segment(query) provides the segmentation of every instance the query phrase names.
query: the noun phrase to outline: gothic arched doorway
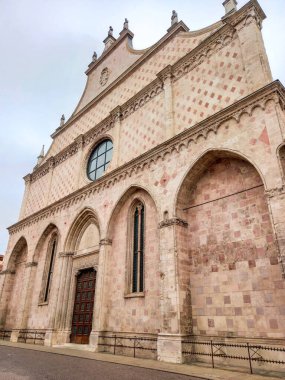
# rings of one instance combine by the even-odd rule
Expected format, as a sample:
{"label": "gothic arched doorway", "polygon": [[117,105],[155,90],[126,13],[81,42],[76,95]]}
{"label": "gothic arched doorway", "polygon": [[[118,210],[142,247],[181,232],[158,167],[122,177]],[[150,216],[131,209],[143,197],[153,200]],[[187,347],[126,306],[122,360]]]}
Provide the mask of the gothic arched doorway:
{"label": "gothic arched doorway", "polygon": [[71,343],[84,344],[89,344],[89,338],[92,328],[93,311],[95,291],[96,277],[96,271],[92,268],[83,270],[78,274],[76,282],[76,287],[74,305],[72,322],[71,339],[70,338]]}

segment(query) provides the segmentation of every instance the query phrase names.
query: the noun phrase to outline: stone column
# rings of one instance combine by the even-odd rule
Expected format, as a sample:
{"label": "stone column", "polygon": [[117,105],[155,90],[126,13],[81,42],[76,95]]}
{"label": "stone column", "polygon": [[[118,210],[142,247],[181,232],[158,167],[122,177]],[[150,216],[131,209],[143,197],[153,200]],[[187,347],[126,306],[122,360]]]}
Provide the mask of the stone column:
{"label": "stone column", "polygon": [[61,260],[61,265],[59,277],[60,279],[57,301],[51,322],[52,329],[46,335],[45,345],[52,345],[52,334],[53,329],[58,331],[57,342],[61,344],[69,342],[70,329],[66,327],[66,321],[68,305],[70,287],[72,267],[72,257],[74,256],[74,252],[60,252],[59,256]]}
{"label": "stone column", "polygon": [[172,78],[172,66],[168,65],[168,66],[158,73],[157,76],[163,83],[164,93],[165,127],[165,136],[166,140],[170,139],[171,138],[175,135],[175,124],[173,106],[173,101]]}
{"label": "stone column", "polygon": [[99,262],[96,283],[95,300],[94,305],[92,327],[92,331],[90,335],[90,345],[93,347],[95,351],[98,351],[99,336],[101,331],[104,330],[104,318],[105,314],[104,299],[105,285],[106,267],[109,253],[110,254],[112,242],[110,239],[101,239],[100,243],[99,258]]}
{"label": "stone column", "polygon": [[236,27],[236,29],[240,43],[244,67],[249,87],[249,91],[253,92],[267,84],[272,82],[272,76],[261,32],[261,27],[262,21],[265,15],[259,15],[253,6],[247,17],[242,20]]}
{"label": "stone column", "polygon": [[27,280],[26,286],[27,286],[26,290],[25,301],[23,307],[22,319],[20,329],[25,329],[29,327],[27,326],[30,310],[33,292],[34,292],[34,281],[36,270],[36,268],[38,264],[37,262],[32,261],[25,264],[26,272],[26,282]]}
{"label": "stone column", "polygon": [[120,153],[120,144],[121,124],[121,114],[122,114],[120,105],[118,106],[110,113],[112,117],[114,125],[113,128],[113,137],[114,141],[113,142],[114,144],[113,155],[112,159],[110,163],[110,170],[113,169],[117,168],[120,164],[121,157]]}
{"label": "stone column", "polygon": [[177,259],[176,228],[184,228],[188,223],[174,216],[174,218],[165,220],[159,224],[160,232],[160,270],[161,282],[160,297],[161,319],[161,331],[158,337],[157,347],[158,351],[158,360],[177,363],[182,363],[182,339],[180,323],[180,311],[179,288],[179,283]]}
{"label": "stone column", "polygon": [[266,191],[268,205],[272,224],[275,235],[276,242],[278,251],[278,260],[283,279],[285,280],[285,185],[281,186],[283,187],[273,189]]}
{"label": "stone column", "polygon": [[0,306],[0,328],[5,328],[6,316],[7,315],[8,303],[10,297],[14,279],[15,271],[14,271],[7,269],[0,273],[1,286],[0,291],[0,301],[1,299]]}

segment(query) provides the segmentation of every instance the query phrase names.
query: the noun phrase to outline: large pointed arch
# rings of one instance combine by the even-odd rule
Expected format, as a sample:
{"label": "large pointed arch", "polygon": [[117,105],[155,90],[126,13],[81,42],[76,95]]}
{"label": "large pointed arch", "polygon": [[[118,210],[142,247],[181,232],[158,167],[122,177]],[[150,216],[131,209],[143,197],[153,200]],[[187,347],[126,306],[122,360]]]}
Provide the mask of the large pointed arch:
{"label": "large pointed arch", "polygon": [[[68,232],[66,240],[64,246],[64,252],[73,252],[77,250],[80,244],[81,239],[83,235],[90,226],[94,225],[98,231],[98,241],[100,236],[100,226],[98,217],[96,213],[93,209],[89,208],[84,208],[77,216],[73,222]],[[96,249],[98,248],[94,247],[92,248]],[[98,243],[99,246],[99,240]]]}
{"label": "large pointed arch", "polygon": [[259,175],[263,184],[266,190],[266,184],[265,179],[262,173],[256,163],[244,155],[239,152],[231,150],[223,149],[209,149],[201,154],[194,162],[187,171],[178,187],[175,197],[174,208],[174,214],[182,218],[183,218],[183,209],[188,206],[186,205],[183,200],[187,199],[187,195],[192,191],[193,186],[198,179],[209,166],[217,160],[221,158],[229,158],[241,160],[247,162],[252,165]]}
{"label": "large pointed arch", "polygon": [[7,266],[7,269],[11,271],[14,271],[16,266],[16,263],[19,258],[19,256],[24,254],[27,255],[28,246],[26,238],[23,236],[19,238],[19,239],[15,245],[10,256]]}
{"label": "large pointed arch", "polygon": [[38,261],[39,257],[46,240],[51,234],[55,236],[55,234],[58,240],[59,238],[59,232],[58,228],[55,224],[51,223],[44,229],[44,230],[41,234],[36,246],[33,256],[33,261],[36,262]]}

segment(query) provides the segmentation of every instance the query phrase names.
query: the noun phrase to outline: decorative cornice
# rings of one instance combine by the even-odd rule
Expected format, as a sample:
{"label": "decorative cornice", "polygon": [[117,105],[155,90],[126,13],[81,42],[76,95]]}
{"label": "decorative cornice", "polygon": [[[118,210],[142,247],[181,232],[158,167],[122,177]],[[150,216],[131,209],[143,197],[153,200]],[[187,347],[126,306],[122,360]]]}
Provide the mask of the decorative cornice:
{"label": "decorative cornice", "polygon": [[273,101],[278,104],[284,109],[285,107],[285,90],[281,83],[277,80],[238,101],[179,134],[137,157],[100,178],[95,182],[90,183],[82,188],[37,212],[14,224],[8,228],[10,234],[17,233],[30,225],[57,213],[91,196],[113,186],[118,182],[145,170],[155,163],[159,159],[163,160],[166,155],[170,155],[178,153],[182,149],[189,146],[191,143],[195,144],[200,137],[207,139],[208,133],[212,131],[216,134],[220,126],[224,123],[232,119],[238,122],[243,114],[248,114],[251,118],[254,108],[259,107],[265,110],[268,101]]}
{"label": "decorative cornice", "polygon": [[176,217],[173,218],[164,220],[158,224],[160,229],[167,227],[169,227],[175,225],[180,226],[186,228],[188,227],[188,222],[180,218]]}
{"label": "decorative cornice", "polygon": [[[117,119],[117,110],[120,109],[120,116],[121,120],[125,119],[137,110],[142,107],[152,99],[163,91],[163,83],[168,77],[174,77],[175,82],[182,76],[186,74],[209,57],[215,49],[219,50],[231,42],[234,33],[230,26],[226,25],[220,31],[215,33],[182,58],[173,66],[169,65],[157,74],[158,77],[150,83],[130,99],[122,105],[117,107],[109,113],[111,114],[103,120],[84,135],[82,135],[83,144],[87,145],[100,136],[103,135],[112,128]],[[71,156],[77,153],[80,148],[77,139],[55,156],[50,158],[54,160],[54,167],[63,162]],[[49,172],[50,168],[47,162],[34,170],[32,174],[32,183]]]}
{"label": "decorative cornice", "polygon": [[244,113],[251,117],[253,110],[258,106],[264,110],[268,101],[273,101],[278,104],[284,109],[285,107],[285,89],[279,81],[275,81],[270,84],[260,89],[211,116],[192,127],[187,129],[179,134],[148,151],[114,170],[106,174],[95,182],[90,183],[84,187],[22,220],[8,228],[10,234],[17,233],[30,225],[57,213],[93,195],[113,186],[118,182],[145,170],[155,163],[159,159],[163,160],[166,155],[178,153],[182,149],[196,143],[201,136],[206,140],[210,130],[216,134],[219,128],[223,123],[233,119],[239,122],[240,118]]}
{"label": "decorative cornice", "polygon": [[29,262],[25,264],[26,269],[27,268],[32,267],[34,267],[38,265],[38,262],[37,262],[31,261],[33,262]]}
{"label": "decorative cornice", "polygon": [[112,240],[110,239],[104,238],[106,239],[101,239],[99,244],[101,245],[99,246],[108,245],[112,245]]}

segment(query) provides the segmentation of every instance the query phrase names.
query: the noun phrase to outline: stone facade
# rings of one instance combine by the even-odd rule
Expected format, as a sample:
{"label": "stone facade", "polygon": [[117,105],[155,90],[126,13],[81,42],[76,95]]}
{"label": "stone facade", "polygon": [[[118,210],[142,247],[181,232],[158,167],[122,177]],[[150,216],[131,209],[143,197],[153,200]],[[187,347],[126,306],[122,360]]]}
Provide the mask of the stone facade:
{"label": "stone facade", "polygon": [[[207,28],[192,33],[182,21],[174,20],[166,35],[149,49],[135,51],[131,44],[133,36],[126,23],[118,39],[114,38],[111,29],[105,41],[106,47],[101,57],[94,55],[86,73],[88,77],[84,93],[72,116],[54,132],[52,145],[45,156],[41,156],[33,172],[25,176],[26,188],[19,221],[9,228],[10,237],[1,278],[0,328],[12,330],[11,340],[16,341],[22,329],[45,331],[45,345],[69,343],[74,310],[77,276],[85,269],[94,268],[97,274],[92,329],[89,341],[94,350],[98,350],[99,335],[114,333],[156,337],[159,360],[182,362],[181,339],[188,335],[240,339],[245,337],[260,342],[270,339],[271,344],[285,336],[285,233],[284,136],[285,132],[284,89],[279,81],[273,83],[260,29],[265,16],[257,1],[252,0],[237,11],[234,2],[225,2],[226,14],[222,20]],[[143,271],[144,287],[143,292],[132,292],[130,286],[132,274],[132,232],[130,210],[135,202],[142,202],[145,211]],[[95,147],[106,138],[113,141],[113,157],[104,175],[95,181],[90,181],[86,174],[87,161]]]}
{"label": "stone facade", "polygon": [[0,271],[2,271],[3,267],[3,263],[4,255],[0,255]]}

